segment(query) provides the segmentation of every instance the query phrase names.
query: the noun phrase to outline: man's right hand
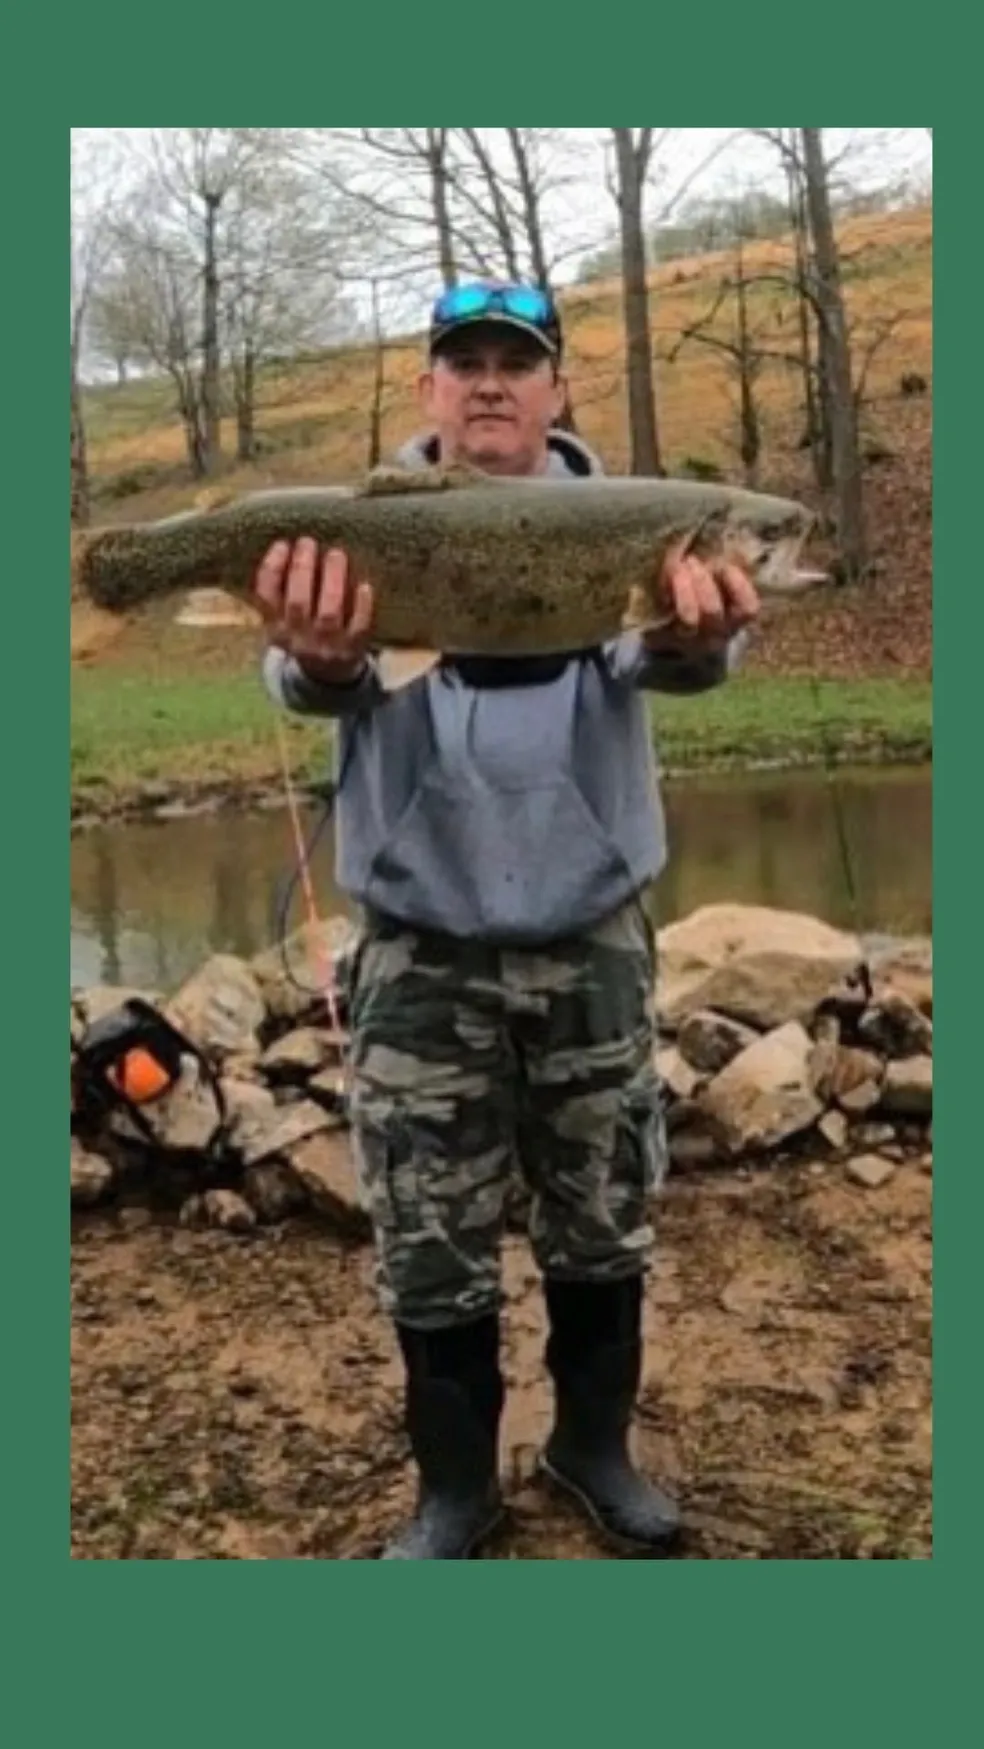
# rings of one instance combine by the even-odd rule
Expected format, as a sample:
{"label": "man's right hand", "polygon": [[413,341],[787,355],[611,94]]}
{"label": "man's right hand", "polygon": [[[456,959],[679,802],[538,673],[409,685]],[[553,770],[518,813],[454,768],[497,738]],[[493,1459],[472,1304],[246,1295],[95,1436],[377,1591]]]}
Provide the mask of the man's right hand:
{"label": "man's right hand", "polygon": [[372,588],[366,583],[350,584],[347,554],[338,550],[328,550],[319,566],[318,543],[304,536],[292,546],[288,541],[274,542],[259,565],[254,583],[255,601],[266,625],[269,642],[285,650],[312,679],[334,684],[355,680],[365,663],[373,611]]}

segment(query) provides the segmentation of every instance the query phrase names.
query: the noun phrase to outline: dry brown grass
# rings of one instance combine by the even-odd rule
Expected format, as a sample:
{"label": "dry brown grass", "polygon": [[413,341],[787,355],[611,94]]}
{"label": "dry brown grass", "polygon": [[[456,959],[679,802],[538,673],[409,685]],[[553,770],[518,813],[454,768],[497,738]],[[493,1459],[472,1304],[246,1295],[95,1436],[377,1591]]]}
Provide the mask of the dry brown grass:
{"label": "dry brown grass", "polygon": [[[351,478],[365,465],[373,362],[369,351],[348,349],[263,375],[257,424],[264,439],[280,446],[254,466],[230,469],[228,479],[234,485]],[[722,276],[733,270],[730,256],[714,255],[673,262],[651,275],[660,421],[664,448],[671,466],[696,455],[734,472],[737,465],[735,391],[727,363],[716,350],[691,344],[671,364],[666,357],[684,329],[707,312]],[[873,362],[868,385],[874,400],[894,393],[903,370],[930,372],[932,355],[932,212],[921,210],[854,220],[842,226],[841,241],[848,268],[848,302],[859,351],[864,349],[886,313],[901,318]],[[132,495],[99,503],[100,518],[151,517],[188,504],[194,495],[194,483],[180,477],[184,462],[183,434],[160,387],[139,384],[91,395],[88,408],[90,461],[98,486],[135,469],[176,470]],[[569,368],[579,429],[615,472],[626,467],[626,410],[618,284],[603,282],[571,289],[565,298]],[[417,429],[415,383],[420,361],[419,343],[414,339],[387,351],[383,446],[389,453]],[[788,441],[800,395],[797,372],[775,362],[762,371],[761,393],[767,453],[777,455]],[[773,303],[782,307],[783,325],[770,343],[795,348],[793,303],[774,287],[760,287],[752,294],[756,313],[764,322]],[[779,273],[790,265],[790,250],[783,244],[765,243],[747,249],[748,273]],[[731,317],[726,306],[716,332],[725,334]]]}

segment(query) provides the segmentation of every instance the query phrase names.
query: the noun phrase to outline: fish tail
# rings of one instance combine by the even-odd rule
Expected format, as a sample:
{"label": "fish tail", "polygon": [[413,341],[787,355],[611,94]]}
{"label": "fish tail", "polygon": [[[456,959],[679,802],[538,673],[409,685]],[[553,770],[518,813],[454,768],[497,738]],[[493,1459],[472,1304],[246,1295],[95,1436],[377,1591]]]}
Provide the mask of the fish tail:
{"label": "fish tail", "polygon": [[87,592],[85,585],[86,559],[92,547],[95,536],[93,531],[72,528],[70,532],[70,600],[76,602],[85,599]]}

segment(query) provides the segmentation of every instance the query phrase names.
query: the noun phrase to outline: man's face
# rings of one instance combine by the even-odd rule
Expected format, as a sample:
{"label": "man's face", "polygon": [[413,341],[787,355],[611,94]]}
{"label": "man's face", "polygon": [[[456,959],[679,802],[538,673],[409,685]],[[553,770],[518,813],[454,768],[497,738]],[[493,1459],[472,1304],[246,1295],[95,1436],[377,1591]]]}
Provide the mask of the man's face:
{"label": "man's face", "polygon": [[531,337],[493,325],[477,324],[448,337],[419,382],[424,412],[437,430],[443,460],[464,460],[491,474],[536,473],[544,464],[546,435],[560,413],[564,399],[563,383],[550,356]]}

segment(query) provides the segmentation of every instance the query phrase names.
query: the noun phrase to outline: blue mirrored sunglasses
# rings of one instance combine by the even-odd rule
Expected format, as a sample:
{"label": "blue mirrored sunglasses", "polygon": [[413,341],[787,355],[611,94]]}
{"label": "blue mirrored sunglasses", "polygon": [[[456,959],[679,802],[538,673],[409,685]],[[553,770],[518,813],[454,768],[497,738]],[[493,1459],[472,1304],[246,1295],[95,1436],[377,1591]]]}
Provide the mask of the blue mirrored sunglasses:
{"label": "blue mirrored sunglasses", "polygon": [[464,319],[477,319],[484,315],[505,315],[556,333],[557,319],[555,308],[548,294],[536,287],[467,285],[449,288],[437,300],[432,311],[432,323],[438,327]]}

